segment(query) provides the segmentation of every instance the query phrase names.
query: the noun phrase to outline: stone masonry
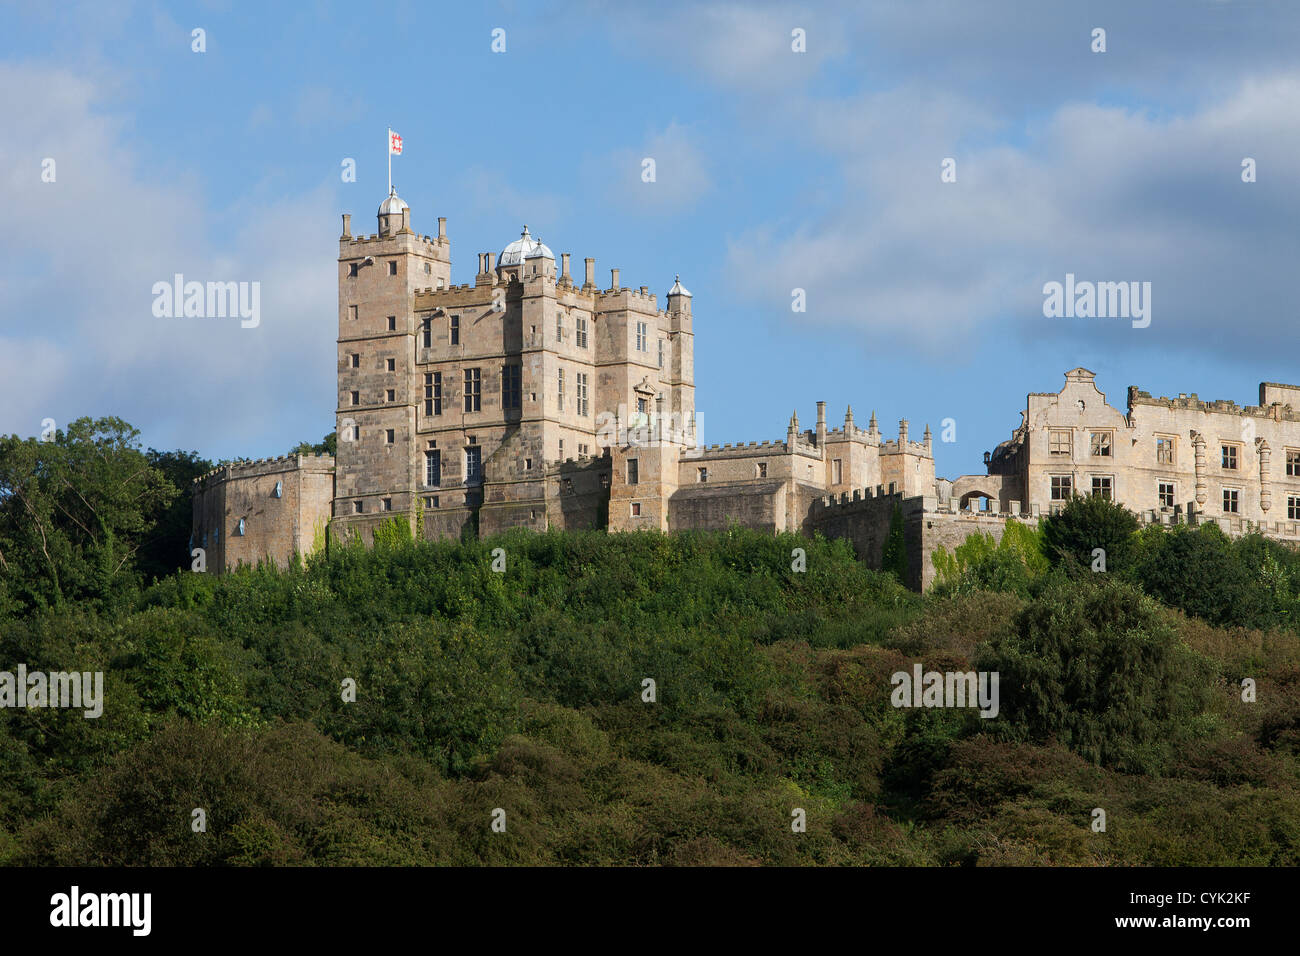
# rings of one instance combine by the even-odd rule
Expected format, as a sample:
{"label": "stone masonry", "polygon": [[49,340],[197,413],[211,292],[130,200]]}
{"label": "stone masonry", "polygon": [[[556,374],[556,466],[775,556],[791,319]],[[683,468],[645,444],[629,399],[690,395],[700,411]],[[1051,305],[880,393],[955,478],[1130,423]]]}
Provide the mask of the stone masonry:
{"label": "stone masonry", "polygon": [[1122,502],[1146,522],[1215,521],[1235,535],[1255,527],[1273,537],[1300,540],[1300,387],[1263,382],[1257,406],[1200,401],[1195,394],[1161,399],[1130,387],[1126,413],[1108,404],[1089,369],[1072,369],[1058,393],[1031,393],[1013,436],[985,456],[986,474],[937,479],[929,426],[916,442],[905,419],[894,438],[883,437],[874,413],[861,429],[849,408],[840,427],[827,428],[825,403],[818,402],[814,428],[801,430],[796,410],[782,440],[703,446],[696,441],[692,295],[677,278],[660,305],[646,286],[624,287],[615,268],[605,289],[596,286],[594,258],[586,258],[580,284],[565,253],[559,259],[526,228],[499,253],[480,253],[472,283],[453,284],[445,218],[434,237],[413,232],[408,205],[393,190],[378,209],[378,233],[354,236],[345,214],[338,259],[337,458],[300,456],[228,465],[195,481],[193,546],[206,548],[208,568],[218,572],[267,559],[283,564],[340,535],[369,541],[379,523],[398,520],[434,539],[488,534],[509,528],[638,530],[722,529],[731,526],[849,538],[862,559],[878,567],[893,512],[901,511],[909,550],[908,585],[921,589],[933,581],[932,551],[957,545],[976,529],[1000,536],[1007,520],[1035,520],[1075,494],[1101,494]]}

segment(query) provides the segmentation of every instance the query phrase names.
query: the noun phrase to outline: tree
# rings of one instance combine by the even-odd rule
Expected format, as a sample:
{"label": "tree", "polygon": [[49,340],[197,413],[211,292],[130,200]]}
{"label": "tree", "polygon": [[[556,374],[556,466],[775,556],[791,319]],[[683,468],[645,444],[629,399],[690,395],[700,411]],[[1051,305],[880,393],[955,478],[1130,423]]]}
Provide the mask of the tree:
{"label": "tree", "polygon": [[1107,573],[1122,573],[1131,569],[1134,536],[1138,527],[1136,516],[1121,505],[1099,495],[1072,497],[1058,514],[1049,517],[1044,524],[1044,549],[1052,566],[1073,573],[1087,573],[1098,568],[1098,548],[1103,552],[1104,568]]}
{"label": "tree", "polygon": [[336,455],[337,449],[337,432],[330,432],[319,442],[314,444],[306,441],[301,442],[290,450],[290,454],[315,455],[321,454]]}
{"label": "tree", "polygon": [[1001,718],[996,722],[1015,739],[1039,741],[1054,738],[1089,760],[1128,772],[1154,772],[1166,766],[1180,744],[1196,733],[1216,696],[1211,662],[1189,649],[1182,641],[1170,616],[1130,584],[1112,579],[1057,579],[1049,583],[1018,617],[1015,634],[995,639],[976,662],[978,669],[999,674]]}
{"label": "tree", "polygon": [[138,448],[138,431],[118,418],[80,418],[49,441],[14,436],[0,437],[0,578],[9,601],[23,608],[59,607],[68,601],[84,598],[96,604],[116,599],[120,591],[137,585],[136,562],[139,546],[178,491]]}
{"label": "tree", "polygon": [[891,516],[889,532],[883,547],[882,558],[882,569],[891,573],[901,582],[905,583],[907,579],[908,563],[903,519],[901,507],[895,502]]}
{"label": "tree", "polygon": [[1271,591],[1216,524],[1207,524],[1194,529],[1181,525],[1167,531],[1155,528],[1144,531],[1135,571],[1137,579],[1148,593],[1164,603],[1216,625],[1267,626],[1273,602]]}
{"label": "tree", "polygon": [[190,540],[193,523],[193,507],[192,486],[193,480],[214,468],[211,462],[198,456],[197,452],[180,450],[163,452],[150,448],[146,454],[150,464],[162,473],[177,492],[176,496],[157,513],[154,528],[142,543],[138,556],[138,565],[145,582],[169,575],[179,568],[190,568]]}

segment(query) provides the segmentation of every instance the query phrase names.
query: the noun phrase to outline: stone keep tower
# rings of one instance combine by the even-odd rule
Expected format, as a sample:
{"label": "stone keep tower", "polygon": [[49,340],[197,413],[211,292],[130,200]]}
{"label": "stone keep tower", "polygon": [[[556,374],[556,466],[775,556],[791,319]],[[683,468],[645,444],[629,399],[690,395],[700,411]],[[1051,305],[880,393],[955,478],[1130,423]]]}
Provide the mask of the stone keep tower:
{"label": "stone keep tower", "polygon": [[415,404],[418,400],[414,363],[416,333],[412,304],[417,287],[444,287],[450,283],[450,257],[444,219],[440,219],[437,237],[419,236],[411,230],[410,210],[393,189],[377,210],[378,234],[352,236],[350,215],[344,215],[338,262],[338,326],[337,473],[334,509],[335,526],[344,536],[355,530],[369,542],[374,526],[398,513],[413,518],[417,463],[415,459]]}

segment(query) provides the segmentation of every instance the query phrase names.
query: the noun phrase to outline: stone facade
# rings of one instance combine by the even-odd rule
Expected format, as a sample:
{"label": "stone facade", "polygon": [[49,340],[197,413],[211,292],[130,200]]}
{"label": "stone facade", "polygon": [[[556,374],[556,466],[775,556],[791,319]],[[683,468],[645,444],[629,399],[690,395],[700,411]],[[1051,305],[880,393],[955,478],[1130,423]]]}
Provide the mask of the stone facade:
{"label": "stone facade", "polygon": [[586,258],[582,284],[527,228],[499,254],[480,253],[473,283],[453,284],[445,218],[433,237],[412,232],[409,208],[393,191],[379,208],[377,234],[353,236],[345,214],[338,258],[337,459],[295,457],[227,466],[195,482],[193,544],[207,548],[209,568],[219,571],[270,557],[281,565],[321,540],[320,530],[370,541],[377,524],[395,519],[431,538],[488,535],[511,527],[626,530],[746,527],[850,538],[863,559],[877,566],[895,507],[902,511],[913,588],[931,583],[933,549],[957,545],[974,529],[1000,534],[1007,520],[1034,520],[1076,493],[1106,494],[1137,512],[1143,521],[1217,521],[1233,534],[1255,526],[1277,538],[1300,538],[1300,387],[1263,383],[1258,406],[1153,397],[1130,387],[1127,414],[1108,404],[1088,369],[1070,370],[1060,393],[1030,393],[1020,426],[985,459],[986,474],[936,478],[930,428],[915,442],[904,419],[895,438],[883,438],[874,412],[864,430],[848,408],[841,427],[828,429],[824,403],[818,402],[814,429],[802,429],[792,413],[784,440],[703,446],[696,441],[692,297],[677,278],[661,308],[648,287],[626,288],[613,268],[608,288],[596,287],[594,259]]}
{"label": "stone facade", "polygon": [[232,464],[217,468],[196,479],[193,490],[193,529],[190,547],[204,549],[207,568],[217,572],[243,564],[253,566],[268,560],[284,568],[296,554],[306,556],[325,540],[335,483],[335,460],[330,456],[289,455],[279,458]]}

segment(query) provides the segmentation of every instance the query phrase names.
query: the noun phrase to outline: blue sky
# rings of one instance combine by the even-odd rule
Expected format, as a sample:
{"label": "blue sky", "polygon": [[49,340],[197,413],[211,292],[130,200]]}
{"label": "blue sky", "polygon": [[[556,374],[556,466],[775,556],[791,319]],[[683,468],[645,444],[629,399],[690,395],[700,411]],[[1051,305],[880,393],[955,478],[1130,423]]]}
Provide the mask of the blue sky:
{"label": "blue sky", "polygon": [[[913,435],[953,418],[958,441],[935,446],[940,475],[980,472],[983,452],[1010,435],[1029,391],[1057,391],[1070,367],[1091,367],[1112,404],[1123,407],[1126,387],[1254,403],[1260,380],[1296,382],[1294,270],[1300,258],[1300,6],[1259,2],[967,3],[962,0],[914,0],[887,4],[344,4],[4,4],[0,67],[0,433],[37,434],[43,419],[116,414],[139,426],[148,445],[194,449],[211,458],[272,455],[333,430],[336,244],[342,211],[368,232],[386,187],[384,131],[390,125],[406,139],[392,176],[422,233],[447,216],[455,282],[471,280],[478,251],[499,251],[525,224],[557,252],[596,257],[597,276],[664,294],[678,272],[695,297],[697,403],[706,442],[782,438],[791,409],[810,427],[820,398],[836,426],[850,402],[861,425],[874,408],[888,437],[907,416]],[[191,278],[261,282],[262,324],[153,317],[151,286],[179,271]],[[1121,319],[1044,319],[1042,285],[1070,273],[1096,281],[1151,281],[1152,323],[1142,330]],[[1256,159],[1258,181],[1241,182],[1242,158]],[[944,158],[957,160],[957,182],[939,181]],[[791,289],[806,290],[807,312],[791,312]],[[1107,52],[1090,51],[1093,28],[1106,29]],[[656,158],[657,182],[640,181],[645,156]],[[357,160],[357,182],[340,180],[343,159]],[[191,51],[192,29],[206,30],[206,53]],[[506,30],[506,53],[491,52],[493,29]],[[793,29],[806,31],[807,53],[791,51]],[[44,159],[56,160],[55,182],[41,182]]]}

